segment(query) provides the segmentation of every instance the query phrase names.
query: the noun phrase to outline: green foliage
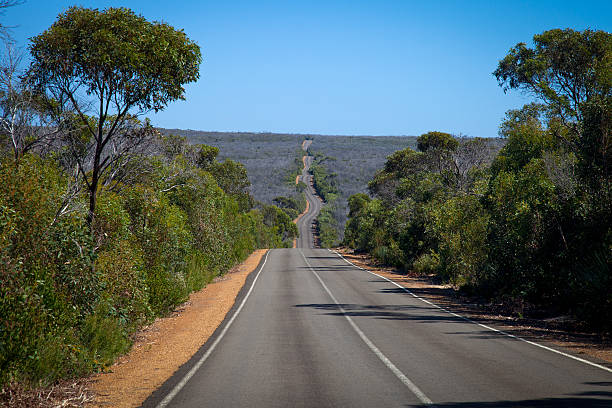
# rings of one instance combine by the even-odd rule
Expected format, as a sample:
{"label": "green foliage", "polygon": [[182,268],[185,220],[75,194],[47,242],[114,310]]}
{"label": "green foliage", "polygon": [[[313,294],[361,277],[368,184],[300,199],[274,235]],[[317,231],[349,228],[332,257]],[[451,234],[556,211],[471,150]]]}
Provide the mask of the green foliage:
{"label": "green foliage", "polygon": [[[100,303],[98,307],[94,312],[85,317],[81,329],[81,342],[86,348],[81,350],[75,345],[75,349],[83,354],[82,358],[92,366],[83,370],[83,374],[92,369],[108,367],[112,364],[116,356],[128,350],[131,343],[128,338],[127,333],[123,328],[120,320],[116,319],[104,303]],[[62,366],[61,362],[57,362],[57,366]]]}
{"label": "green foliage", "polygon": [[496,173],[501,170],[517,171],[527,164],[531,159],[541,157],[544,151],[552,150],[555,144],[553,135],[545,129],[540,119],[541,112],[537,105],[527,105],[519,110],[511,110],[507,112],[505,121],[501,125],[500,132],[503,137],[507,138],[507,143],[501,150],[492,165],[493,173]]}
{"label": "green foliage", "polygon": [[[0,164],[0,346],[0,382],[21,381],[35,384],[52,382],[56,379],[83,374],[109,366],[116,356],[129,348],[129,334],[155,317],[164,314],[186,299],[191,291],[199,289],[249,255],[255,248],[289,246],[298,229],[285,212],[273,206],[260,210],[243,211],[234,197],[220,189],[213,175],[187,162],[184,155],[189,149],[179,146],[179,150],[166,150],[163,157],[143,159],[149,171],[134,184],[123,184],[117,193],[106,191],[100,193],[93,224],[85,223],[87,196],[78,194],[67,201],[69,178],[54,161],[27,154],[23,156],[21,165],[16,167],[10,161]],[[240,179],[228,178],[226,187],[232,191],[240,188]],[[233,179],[239,186],[231,185]]]}
{"label": "green foliage", "polygon": [[314,161],[310,168],[310,171],[313,177],[313,185],[318,195],[326,202],[334,201],[336,199],[338,192],[338,188],[335,173],[329,173],[324,162],[335,159],[321,155],[316,155]]}
{"label": "green foliage", "polygon": [[[295,220],[301,213],[305,211],[306,205],[306,200],[305,195],[302,193],[291,197],[280,196],[273,199],[273,203],[278,207],[284,211],[292,220]],[[305,183],[300,182],[304,187]]]}
{"label": "green foliage", "polygon": [[64,179],[55,165],[30,155],[25,155],[20,166],[16,167],[11,163],[0,164],[0,242],[4,243],[0,249],[0,334],[0,382],[23,379],[34,381],[53,379],[55,372],[65,373],[71,371],[62,362],[70,357],[69,343],[74,339],[74,325],[78,327],[84,316],[92,311],[92,306],[98,299],[100,286],[99,277],[91,267],[94,258],[92,242],[82,218],[69,215],[57,220],[57,211],[62,202]]}
{"label": "green foliage", "polygon": [[158,22],[151,23],[126,8],[109,8],[103,11],[75,6],[60,14],[54,24],[43,33],[32,38],[30,49],[33,59],[28,76],[42,86],[61,81],[82,85],[88,93],[100,94],[102,84],[104,93],[111,93],[121,102],[145,111],[163,109],[168,103],[178,99],[184,99],[184,84],[198,80],[201,57],[199,46],[187,38],[183,31],[176,30],[167,24]]}
{"label": "green foliage", "polygon": [[318,234],[320,247],[329,248],[335,246],[338,240],[338,228],[336,220],[333,216],[333,212],[335,209],[335,202],[334,205],[325,205],[321,210],[316,220],[316,226]]}
{"label": "green foliage", "polygon": [[440,257],[437,253],[432,250],[429,253],[425,253],[418,257],[414,263],[413,268],[415,272],[421,275],[425,275],[438,274],[440,267]]}
{"label": "green foliage", "polygon": [[338,211],[337,205],[337,201],[339,193],[336,174],[327,170],[326,163],[332,162],[336,160],[335,158],[326,156],[322,154],[316,153],[310,169],[313,179],[313,186],[317,193],[325,202],[316,220],[316,225],[320,246],[327,248],[332,247],[338,243],[339,227],[333,212]]}
{"label": "green foliage", "polygon": [[253,200],[249,193],[250,182],[248,179],[246,168],[240,163],[227,159],[220,163],[216,162],[209,165],[207,169],[213,176],[221,189],[227,194],[231,196],[237,201],[242,212],[248,211],[253,205]]}
{"label": "green foliage", "polygon": [[418,149],[422,152],[426,152],[432,150],[442,150],[451,151],[455,150],[459,146],[459,142],[451,135],[447,133],[435,131],[431,131],[422,135],[418,137],[417,142]]}
{"label": "green foliage", "polygon": [[[439,258],[435,260],[439,262],[438,270],[445,279],[459,285],[474,285],[481,281],[480,275],[488,262],[487,238],[489,216],[484,209],[478,198],[472,195],[454,197],[431,209],[431,222],[428,226],[439,240],[438,247]],[[431,264],[434,259],[422,258],[431,254],[424,254],[419,260],[419,266],[415,265],[415,269],[422,268],[426,262]]]}
{"label": "green foliage", "polygon": [[578,157],[582,180],[595,190],[606,190],[611,175],[610,156],[609,152],[612,145],[610,122],[612,115],[612,34],[604,31],[585,30],[581,31],[553,29],[533,37],[534,49],[521,42],[511,49],[506,57],[499,61],[498,68],[493,73],[504,90],[517,89],[534,95],[543,102],[542,109],[549,119],[549,129],[555,141]]}
{"label": "green foliage", "polygon": [[[75,165],[89,193],[89,211],[86,218],[92,224],[98,197],[101,191],[113,187],[138,167],[138,156],[156,133],[148,121],[141,122],[131,111],[145,112],[162,110],[172,101],[184,99],[184,84],[198,80],[201,57],[199,46],[187,38],[183,31],[177,30],[165,23],[151,22],[125,8],[109,8],[103,11],[74,6],[59,16],[51,27],[31,40],[30,50],[32,58],[26,77],[28,85],[47,102],[57,128],[61,130],[57,137],[65,148],[62,159]],[[87,116],[91,106],[95,106],[96,116]]]}
{"label": "green foliage", "polygon": [[350,216],[346,226],[344,242],[359,251],[371,251],[379,244],[373,239],[375,236],[374,232],[379,229],[385,213],[383,209],[381,201],[376,199],[372,200],[368,198],[366,199],[362,196],[354,196],[350,197],[349,202],[353,203],[351,210],[352,215]]}
{"label": "green foliage", "polygon": [[610,161],[611,73],[612,37],[609,33],[589,31],[577,32],[568,29],[548,31],[534,37],[535,50],[519,43],[500,63],[495,75],[506,89],[517,88],[533,93],[543,104],[533,103],[507,113],[499,133],[508,141],[488,168],[476,154],[481,143],[457,140],[446,134],[431,132],[418,138],[420,153],[406,149],[390,155],[385,165],[368,185],[375,199],[356,194],[349,201],[349,219],[346,226],[345,243],[360,251],[367,251],[381,261],[426,274],[434,273],[444,280],[485,297],[509,298],[533,303],[558,313],[571,313],[600,329],[610,330],[610,320],[601,317],[612,315],[612,273],[612,198]]}
{"label": "green foliage", "polygon": [[533,94],[544,101],[553,114],[559,115],[569,121],[574,120],[580,121],[582,105],[587,101],[609,96],[612,85],[612,34],[604,31],[593,31],[588,29],[581,32],[568,29],[557,29],[549,30],[533,37],[534,48],[530,48],[524,43],[519,43],[511,49],[506,57],[499,61],[498,67],[493,73],[505,91],[512,89],[519,89]]}
{"label": "green foliage", "polygon": [[302,174],[302,171],[304,166],[303,162],[303,158],[307,153],[300,147],[294,149],[294,151],[291,164],[288,167],[284,176],[284,183],[289,186],[293,187],[295,184],[296,177]]}
{"label": "green foliage", "polygon": [[216,158],[219,152],[219,148],[200,144],[197,153],[196,163],[198,167],[204,170],[208,170],[216,161]]}
{"label": "green foliage", "polygon": [[298,236],[297,224],[293,223],[293,219],[283,210],[275,206],[270,206],[264,205],[261,211],[263,216],[263,221],[265,225],[274,229],[276,233],[280,236],[283,246],[288,247],[292,246],[293,239]]}

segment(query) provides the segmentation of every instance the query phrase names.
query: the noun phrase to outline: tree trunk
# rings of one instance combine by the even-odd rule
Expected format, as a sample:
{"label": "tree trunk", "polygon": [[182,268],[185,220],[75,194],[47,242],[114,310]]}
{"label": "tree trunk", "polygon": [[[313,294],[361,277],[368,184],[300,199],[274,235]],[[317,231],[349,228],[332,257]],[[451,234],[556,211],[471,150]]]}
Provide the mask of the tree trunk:
{"label": "tree trunk", "polygon": [[90,196],[89,199],[89,210],[87,218],[87,221],[93,234],[93,223],[95,215],[95,211],[97,202],[97,193],[100,175],[100,163],[102,151],[100,140],[101,140],[101,133],[96,142],[96,148],[92,172],[92,177],[90,186],[89,191]]}

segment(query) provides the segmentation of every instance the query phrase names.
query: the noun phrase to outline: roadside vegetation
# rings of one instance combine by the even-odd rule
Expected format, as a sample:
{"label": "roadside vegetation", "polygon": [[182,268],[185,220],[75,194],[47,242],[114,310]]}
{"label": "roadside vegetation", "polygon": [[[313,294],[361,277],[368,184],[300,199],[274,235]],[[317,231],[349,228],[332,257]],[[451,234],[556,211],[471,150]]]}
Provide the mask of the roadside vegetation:
{"label": "roadside vegetation", "polygon": [[339,192],[337,182],[337,174],[328,171],[327,163],[335,161],[334,157],[325,156],[321,153],[315,153],[310,170],[313,180],[313,186],[318,195],[323,201],[323,205],[315,221],[319,246],[326,248],[335,246],[338,242],[338,224],[333,214],[337,209],[337,201]]}
{"label": "roadside vegetation", "polygon": [[[104,369],[130,347],[130,334],[155,318],[171,311],[191,294],[247,257],[256,248],[290,246],[298,231],[287,212],[268,204],[257,204],[249,190],[250,184],[245,166],[233,160],[218,161],[218,148],[189,142],[183,137],[161,134],[138,116],[149,111],[163,109],[169,102],[184,98],[184,85],[199,78],[200,48],[179,31],[164,23],[150,22],[128,10],[111,8],[101,11],[72,6],[48,30],[32,39],[30,67],[22,73],[17,59],[9,50],[0,73],[0,368],[0,386],[18,383],[34,387]],[[95,28],[113,26],[113,32]]]}
{"label": "roadside vegetation", "polygon": [[261,133],[251,133],[213,132],[173,129],[158,129],[163,134],[173,134],[185,137],[191,144],[205,144],[219,148],[219,160],[230,159],[242,163],[247,170],[249,180],[251,184],[249,191],[256,201],[268,204],[273,204],[275,198],[281,196],[294,198],[298,200],[303,200],[296,196],[295,178],[301,173],[303,166],[302,157],[305,153],[301,148],[301,144],[308,135]]}
{"label": "roadside vegetation", "polygon": [[612,34],[600,31],[575,31],[568,29],[547,31],[534,37],[534,49],[520,42],[500,62],[494,74],[505,91],[519,89],[535,97],[535,102],[509,112],[499,128],[507,143],[496,155],[483,139],[457,139],[446,133],[430,132],[418,137],[418,150],[407,148],[393,153],[368,184],[369,194],[351,195],[344,242],[356,250],[370,253],[379,261],[422,274],[433,274],[443,281],[452,283],[468,293],[513,304],[518,314],[545,308],[549,313],[573,315],[595,328],[610,330],[612,310],[612,203],[610,150],[612,146],[610,135],[612,112]]}
{"label": "roadside vegetation", "polygon": [[367,183],[384,163],[387,156],[397,150],[416,145],[416,137],[408,136],[403,137],[333,136],[315,135],[309,149],[311,156],[324,158],[320,164],[324,167],[326,172],[334,175],[336,194],[333,206],[327,203],[319,219],[322,228],[329,231],[328,245],[342,241],[344,234],[344,227],[347,220],[348,210],[348,198],[355,193],[367,193]]}
{"label": "roadside vegetation", "polygon": [[[331,213],[334,220],[334,226],[339,241],[343,240],[345,227],[348,217],[348,200],[351,195],[361,193],[368,194],[367,184],[374,176],[377,170],[384,166],[387,157],[395,151],[408,148],[416,149],[417,143],[417,136],[330,136],[318,135],[313,137],[313,143],[310,148],[311,154],[315,155],[319,154],[335,158],[324,163],[329,172],[335,174],[338,191],[335,207]],[[487,149],[494,152],[503,146],[504,140],[499,138],[486,138]]]}
{"label": "roadside vegetation", "polygon": [[255,201],[255,206],[263,211],[270,205],[274,205],[282,209],[292,220],[306,209],[306,199],[304,194],[305,184],[301,181],[296,185],[296,177],[301,174],[303,166],[302,156],[306,154],[301,148],[301,143],[310,136],[304,135],[261,133],[253,133],[213,132],[173,129],[157,129],[163,134],[175,134],[186,138],[191,144],[205,144],[218,148],[220,160],[238,161],[244,166],[247,172],[249,184],[248,191]]}

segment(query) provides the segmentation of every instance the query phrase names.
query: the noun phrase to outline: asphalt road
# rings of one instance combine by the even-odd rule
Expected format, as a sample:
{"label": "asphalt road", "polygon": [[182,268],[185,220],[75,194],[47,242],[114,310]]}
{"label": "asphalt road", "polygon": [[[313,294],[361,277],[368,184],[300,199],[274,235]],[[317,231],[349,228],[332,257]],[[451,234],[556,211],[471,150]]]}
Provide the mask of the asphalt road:
{"label": "asphalt road", "polygon": [[314,240],[313,235],[313,223],[320,211],[322,203],[318,196],[315,195],[315,192],[312,186],[312,177],[308,172],[313,159],[313,156],[305,156],[305,165],[300,179],[307,185],[307,189],[305,192],[307,200],[309,204],[309,211],[298,220],[297,224],[300,235],[297,240],[296,244],[297,248],[312,248]]}
{"label": "asphalt road", "polygon": [[[351,265],[336,254],[324,249],[313,249],[309,227],[311,213],[299,224],[303,239],[298,242],[299,248],[271,250],[257,270],[251,274],[228,317],[207,344],[182,368],[143,404],[147,407],[403,407],[409,406],[477,407],[612,407],[612,372],[605,366],[592,365],[473,323],[417,298],[384,279]],[[318,199],[309,194],[312,212],[321,207]]]}

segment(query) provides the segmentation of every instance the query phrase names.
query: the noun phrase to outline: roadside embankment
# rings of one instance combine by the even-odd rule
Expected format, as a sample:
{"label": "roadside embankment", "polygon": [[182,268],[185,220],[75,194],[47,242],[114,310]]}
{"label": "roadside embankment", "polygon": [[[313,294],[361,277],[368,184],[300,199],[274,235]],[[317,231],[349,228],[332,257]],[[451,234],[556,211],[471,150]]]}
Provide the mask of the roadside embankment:
{"label": "roadside embankment", "polygon": [[101,407],[138,407],[154,391],[160,386],[182,365],[187,362],[210,337],[221,323],[233,305],[238,294],[250,273],[256,269],[261,259],[267,250],[262,249],[256,251],[245,261],[197,292],[192,293],[188,301],[179,307],[171,316],[159,319],[136,334],[133,346],[129,353],[121,357],[110,368],[109,372],[99,374],[92,377],[92,389],[97,396],[90,406]]}

